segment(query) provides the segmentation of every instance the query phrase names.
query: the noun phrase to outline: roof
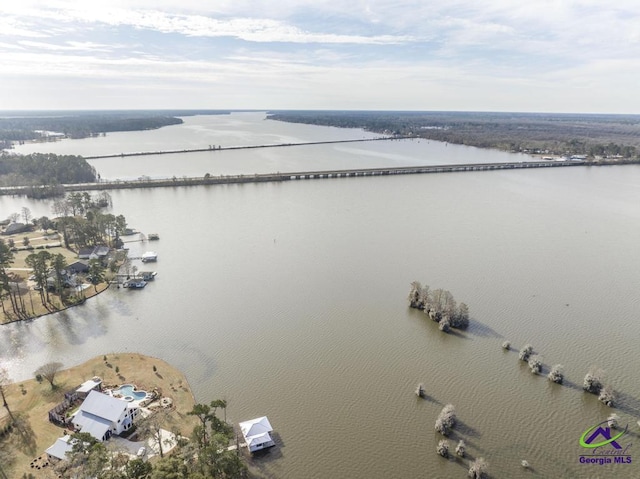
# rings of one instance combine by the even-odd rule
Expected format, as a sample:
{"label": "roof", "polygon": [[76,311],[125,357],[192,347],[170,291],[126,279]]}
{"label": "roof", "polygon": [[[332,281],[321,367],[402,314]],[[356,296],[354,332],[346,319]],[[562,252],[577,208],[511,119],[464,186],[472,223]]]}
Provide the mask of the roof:
{"label": "roof", "polygon": [[[246,441],[249,443],[251,442],[252,438],[262,436],[266,433],[272,432],[273,429],[268,419],[265,415],[264,417],[262,417],[239,423],[240,428]],[[259,441],[260,443],[265,441]]]}
{"label": "roof", "polygon": [[83,411],[78,411],[74,417],[73,421],[74,425],[79,426],[81,432],[90,434],[99,441],[102,441],[107,431],[110,429],[112,422],[108,420]]}
{"label": "roof", "polygon": [[128,404],[127,402],[99,392],[92,389],[89,393],[79,409],[79,412],[83,412],[101,418],[105,419],[111,422],[116,422],[127,408]]}
{"label": "roof", "polygon": [[95,388],[98,385],[102,383],[102,380],[98,378],[95,378],[90,380],[86,381],[80,385],[76,391],[80,393],[88,392]]}
{"label": "roof", "polygon": [[257,445],[272,441],[271,437],[268,432],[264,432],[266,433],[256,435],[251,437],[247,438],[247,444],[250,446]]}
{"label": "roof", "polygon": [[11,234],[18,233],[26,229],[26,225],[22,223],[13,223],[6,227],[4,234],[8,235]]}
{"label": "roof", "polygon": [[72,449],[73,444],[69,442],[71,435],[66,435],[57,439],[56,442],[45,451],[49,455],[55,457],[62,460],[66,460],[66,453]]}

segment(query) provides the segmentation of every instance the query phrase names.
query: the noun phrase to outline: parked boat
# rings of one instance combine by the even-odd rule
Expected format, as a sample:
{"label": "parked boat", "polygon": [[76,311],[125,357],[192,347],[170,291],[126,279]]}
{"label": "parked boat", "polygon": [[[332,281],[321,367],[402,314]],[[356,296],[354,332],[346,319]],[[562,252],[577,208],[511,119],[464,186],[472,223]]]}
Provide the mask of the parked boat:
{"label": "parked boat", "polygon": [[157,274],[157,272],[153,271],[141,271],[137,273],[144,281],[150,281],[154,280],[154,279]]}
{"label": "parked boat", "polygon": [[159,240],[159,235],[156,233],[152,233],[148,234],[148,240],[152,241],[155,240]]}
{"label": "parked boat", "polygon": [[157,253],[150,251],[148,251],[143,254],[141,258],[142,262],[153,262],[157,261]]}
{"label": "parked boat", "polygon": [[134,279],[136,280],[130,280],[125,282],[123,285],[124,288],[135,289],[140,289],[144,288],[147,284],[147,282],[143,280],[139,279]]}

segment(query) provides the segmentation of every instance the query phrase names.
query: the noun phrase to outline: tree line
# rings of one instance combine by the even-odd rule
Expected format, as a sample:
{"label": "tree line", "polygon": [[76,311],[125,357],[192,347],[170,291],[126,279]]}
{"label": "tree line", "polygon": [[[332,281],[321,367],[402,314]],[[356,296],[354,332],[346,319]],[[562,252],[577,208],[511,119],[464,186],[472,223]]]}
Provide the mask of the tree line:
{"label": "tree line", "polygon": [[52,191],[57,191],[61,190],[55,187],[62,184],[87,183],[92,183],[96,181],[96,171],[83,157],[72,155],[61,155],[38,153],[26,155],[18,155],[2,152],[0,156],[0,186],[49,186]]}
{"label": "tree line", "polygon": [[447,112],[368,112],[300,111],[296,112],[274,112],[269,118],[283,121],[350,128],[359,128],[378,133],[414,137],[472,146],[522,152],[563,155],[614,156],[618,155],[628,158],[637,158],[640,146],[640,115],[541,114],[531,113]]}

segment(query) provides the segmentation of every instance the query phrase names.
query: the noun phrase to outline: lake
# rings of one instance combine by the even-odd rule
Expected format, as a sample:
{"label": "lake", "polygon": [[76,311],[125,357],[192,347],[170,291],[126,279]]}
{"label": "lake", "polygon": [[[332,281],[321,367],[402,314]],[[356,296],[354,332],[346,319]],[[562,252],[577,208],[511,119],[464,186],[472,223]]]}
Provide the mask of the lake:
{"label": "lake", "polygon": [[[199,402],[220,398],[228,400],[227,418],[235,423],[266,414],[280,437],[280,446],[263,459],[257,477],[299,478],[360,477],[373,478],[466,477],[466,464],[436,456],[435,418],[446,403],[454,404],[461,425],[451,437],[451,448],[462,437],[472,457],[486,457],[492,477],[639,477],[640,452],[631,448],[634,464],[581,465],[579,437],[614,411],[630,429],[625,444],[638,439],[640,412],[639,302],[640,280],[640,166],[631,165],[336,179],[317,181],[112,191],[114,213],[125,215],[131,228],[160,234],[160,241],[151,244],[129,243],[132,257],[149,249],[158,251],[157,280],[138,292],[113,288],[78,308],[44,318],[0,327],[0,361],[14,379],[25,379],[45,361],[60,361],[69,366],[108,352],[135,351],[162,358],[184,371]],[[103,178],[261,172],[363,166],[512,161],[520,155],[414,140],[110,159],[91,160]],[[223,146],[359,138],[372,133],[275,122],[256,112],[185,119],[185,124],[147,132],[110,134],[106,137],[46,144],[61,153],[94,154],[199,147],[198,139]],[[445,335],[423,313],[409,308],[406,299],[412,280],[450,290],[457,300],[469,304],[472,321],[468,330]],[[583,377],[592,365],[606,370],[606,381],[619,392],[619,407],[612,410],[581,390]],[[0,217],[29,206],[34,216],[51,215],[49,202],[0,196]],[[516,354],[525,343],[531,343],[544,362],[543,375],[533,375]],[[554,385],[545,378],[551,364],[563,364],[568,385]],[[422,381],[428,398],[418,400],[413,391]],[[516,351],[502,351],[504,340],[510,340]],[[520,467],[525,458],[534,471]]]}

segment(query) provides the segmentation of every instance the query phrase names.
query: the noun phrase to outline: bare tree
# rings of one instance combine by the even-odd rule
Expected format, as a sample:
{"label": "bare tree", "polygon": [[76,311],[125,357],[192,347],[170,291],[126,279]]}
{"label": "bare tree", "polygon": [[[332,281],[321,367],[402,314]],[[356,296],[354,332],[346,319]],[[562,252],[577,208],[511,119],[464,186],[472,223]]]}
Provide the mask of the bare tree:
{"label": "bare tree", "polygon": [[30,221],[32,216],[30,209],[27,207],[22,207],[21,211],[21,215],[23,219],[25,224],[29,224]]}
{"label": "bare tree", "polygon": [[52,389],[56,388],[54,381],[56,375],[60,370],[62,368],[63,364],[59,362],[51,362],[42,366],[36,370],[34,374],[37,376],[39,375],[50,383]]}
{"label": "bare tree", "polygon": [[487,477],[488,463],[484,458],[481,457],[474,460],[471,464],[468,472],[468,476],[473,479],[484,479]]}
{"label": "bare tree", "polygon": [[5,392],[6,388],[10,383],[10,382],[7,370],[3,368],[0,368],[0,395],[3,402],[3,406],[7,411],[10,417],[12,423],[15,423],[15,418],[12,413],[6,400]]}
{"label": "bare tree", "polygon": [[449,455],[449,444],[447,440],[443,439],[439,441],[437,446],[436,451],[440,456],[447,458]]}
{"label": "bare tree", "polygon": [[528,359],[528,364],[533,374],[538,374],[541,372],[542,368],[542,362],[539,356],[537,355],[533,355]]}
{"label": "bare tree", "polygon": [[12,223],[16,223],[20,217],[20,214],[14,212],[9,215],[8,218]]}
{"label": "bare tree", "polygon": [[446,436],[448,435],[451,429],[455,426],[456,420],[456,415],[454,406],[448,403],[442,410],[437,419],[435,425],[435,430]]}
{"label": "bare tree", "polygon": [[599,394],[603,386],[602,382],[602,378],[604,375],[604,371],[593,366],[585,376],[583,384],[583,388],[584,390],[593,394]]}
{"label": "bare tree", "polygon": [[564,377],[563,370],[563,366],[560,364],[555,364],[551,369],[548,375],[548,379],[556,383],[561,384],[562,384]]}
{"label": "bare tree", "polygon": [[519,359],[526,362],[529,358],[533,351],[533,346],[530,344],[526,344],[522,349],[519,354]]}
{"label": "bare tree", "polygon": [[466,453],[466,446],[465,442],[461,439],[457,445],[455,449],[456,454],[460,457],[464,457]]}
{"label": "bare tree", "polygon": [[609,385],[604,385],[601,389],[598,399],[606,405],[613,408],[616,397],[616,394],[613,388]]}

